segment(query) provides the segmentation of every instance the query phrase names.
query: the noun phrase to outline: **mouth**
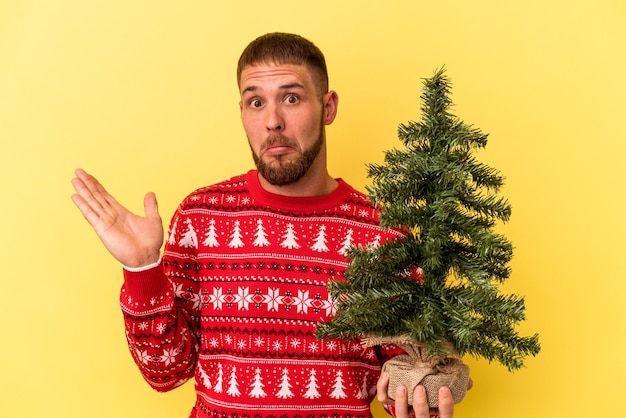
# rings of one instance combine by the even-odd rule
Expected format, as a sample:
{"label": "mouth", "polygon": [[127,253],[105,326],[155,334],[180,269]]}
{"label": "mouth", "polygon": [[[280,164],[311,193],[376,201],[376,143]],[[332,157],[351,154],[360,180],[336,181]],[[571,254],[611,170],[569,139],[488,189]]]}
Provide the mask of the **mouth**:
{"label": "mouth", "polygon": [[293,151],[294,147],[290,143],[290,141],[286,138],[274,138],[272,139],[268,139],[262,149],[262,154],[270,156],[279,156]]}
{"label": "mouth", "polygon": [[264,152],[265,155],[272,156],[277,156],[285,154],[291,151],[292,149],[291,147],[282,145],[274,145],[276,146],[271,146],[266,148]]}

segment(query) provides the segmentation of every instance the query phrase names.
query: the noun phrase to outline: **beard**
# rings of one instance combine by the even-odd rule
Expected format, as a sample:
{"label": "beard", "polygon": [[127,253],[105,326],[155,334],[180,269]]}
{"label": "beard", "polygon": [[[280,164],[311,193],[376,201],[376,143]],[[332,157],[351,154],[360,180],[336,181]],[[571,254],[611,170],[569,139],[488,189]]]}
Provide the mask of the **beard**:
{"label": "beard", "polygon": [[[268,162],[262,160],[259,156],[252,152],[253,159],[260,175],[271,184],[275,186],[284,186],[292,184],[298,181],[306,174],[321,150],[324,140],[323,130],[321,128],[317,138],[310,148],[299,151],[295,157],[290,156],[288,157],[280,155],[274,157]],[[294,141],[281,135],[267,139],[262,149],[266,147],[277,143],[291,146],[296,150]]]}

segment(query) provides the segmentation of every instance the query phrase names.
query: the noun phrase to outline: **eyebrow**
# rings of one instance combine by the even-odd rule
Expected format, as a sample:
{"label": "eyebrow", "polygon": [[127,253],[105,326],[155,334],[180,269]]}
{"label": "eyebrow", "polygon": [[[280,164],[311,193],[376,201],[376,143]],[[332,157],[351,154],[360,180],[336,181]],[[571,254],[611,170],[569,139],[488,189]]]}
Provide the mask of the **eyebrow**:
{"label": "eyebrow", "polygon": [[[283,85],[279,86],[279,90],[287,90],[296,88],[300,89],[304,89],[304,87],[301,83],[293,82],[295,83],[290,83]],[[245,88],[241,93],[242,95],[248,92],[253,92],[258,91],[259,87],[255,85],[251,85],[251,86]]]}

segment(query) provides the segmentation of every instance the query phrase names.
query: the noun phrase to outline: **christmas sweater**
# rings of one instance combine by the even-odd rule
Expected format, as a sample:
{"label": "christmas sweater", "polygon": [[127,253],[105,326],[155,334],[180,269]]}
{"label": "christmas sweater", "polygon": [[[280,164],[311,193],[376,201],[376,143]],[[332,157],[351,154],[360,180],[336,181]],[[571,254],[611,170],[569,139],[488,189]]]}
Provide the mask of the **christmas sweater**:
{"label": "christmas sweater", "polygon": [[390,347],[377,350],[362,347],[359,342],[337,339],[318,340],[314,335],[317,322],[331,319],[336,307],[328,295],[327,284],[330,279],[342,279],[347,264],[346,251],[353,246],[376,246],[398,236],[398,232],[379,228],[377,211],[366,197],[339,178],[337,190],[326,196],[295,198],[271,194],[260,187],[256,170],[193,192],[179,206],[171,221],[162,260],[157,267],[138,272],[124,271],[125,279],[121,294],[121,303],[130,351],[145,380],[157,391],[169,391],[194,377],[197,398],[190,417],[371,417],[369,406],[375,394],[382,361],[397,353]]}

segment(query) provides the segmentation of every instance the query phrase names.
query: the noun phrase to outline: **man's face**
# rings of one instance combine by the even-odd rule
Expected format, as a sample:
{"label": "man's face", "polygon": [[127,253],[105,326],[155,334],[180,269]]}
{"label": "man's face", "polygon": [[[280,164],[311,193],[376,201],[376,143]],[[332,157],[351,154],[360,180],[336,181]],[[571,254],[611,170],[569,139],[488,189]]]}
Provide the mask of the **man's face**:
{"label": "man's face", "polygon": [[260,174],[271,184],[278,186],[293,184],[303,177],[316,161],[325,140],[324,125],[330,123],[334,117],[334,110],[329,121],[327,108],[328,94],[324,94],[317,89],[311,71],[303,65],[282,64],[273,65],[260,64],[247,67],[242,71],[240,80],[241,98],[240,106],[243,125],[247,135],[254,159]]}

